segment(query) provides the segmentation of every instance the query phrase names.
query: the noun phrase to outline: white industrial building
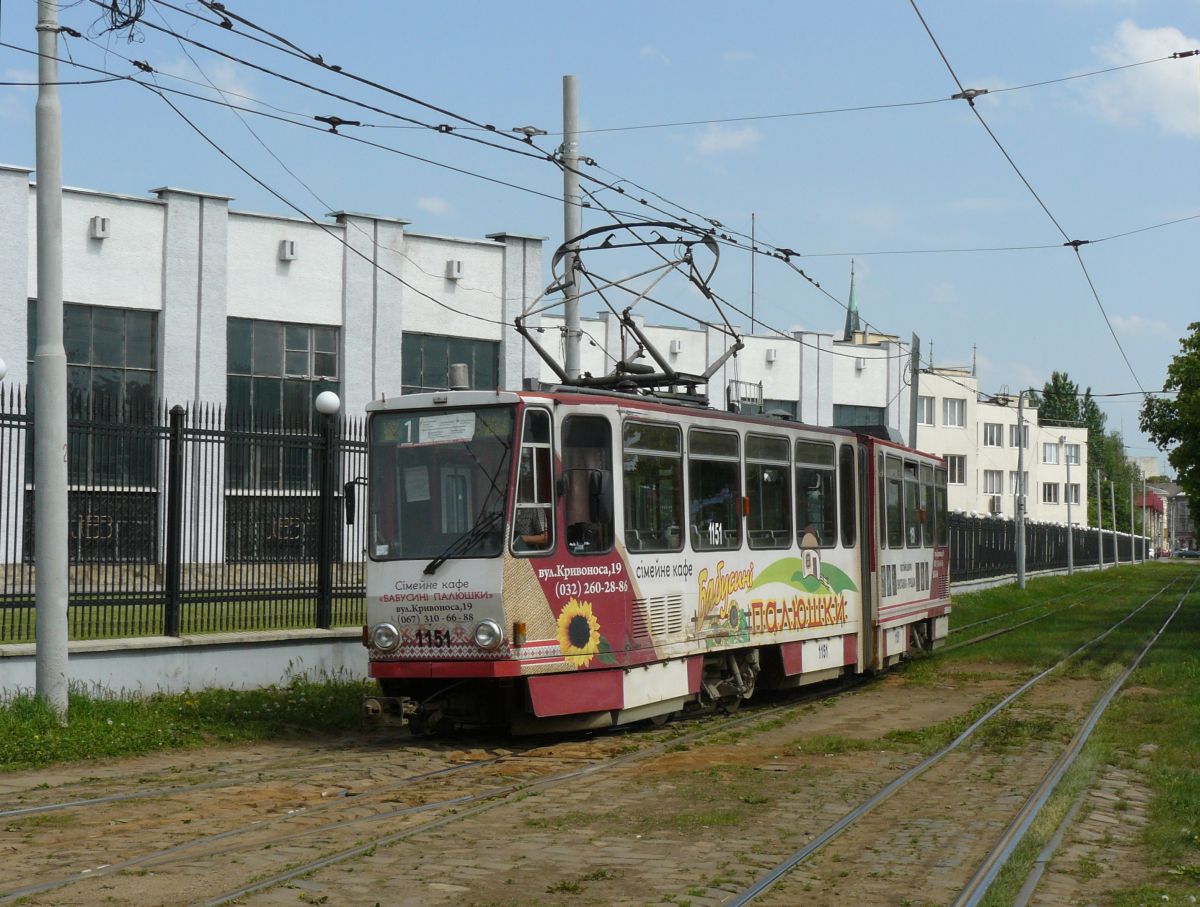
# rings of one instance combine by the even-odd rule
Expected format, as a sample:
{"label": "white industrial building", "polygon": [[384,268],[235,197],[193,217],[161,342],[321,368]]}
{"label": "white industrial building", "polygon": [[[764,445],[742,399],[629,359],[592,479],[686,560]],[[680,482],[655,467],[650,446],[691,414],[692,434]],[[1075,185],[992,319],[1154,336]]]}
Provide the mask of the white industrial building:
{"label": "white industrial building", "polygon": [[[214,403],[257,416],[312,419],[312,401],[320,390],[335,389],[348,416],[361,415],[369,399],[446,386],[450,362],[466,362],[473,388],[551,386],[558,379],[509,324],[538,298],[544,287],[544,238],[499,231],[481,239],[443,237],[417,231],[396,217],[339,210],[318,226],[303,219],[233,210],[228,196],[164,186],[145,198],[70,188],[63,193],[65,329],[70,390],[76,399],[109,404],[113,412],[137,402]],[[881,426],[896,440],[909,440],[911,387],[908,348],[896,337],[859,330],[849,317],[846,331],[744,336],[745,348],[715,373],[707,388],[714,406],[736,403],[820,425]],[[936,370],[921,373],[918,447],[951,458],[950,506],[954,509],[1012,516],[1016,487],[1015,402],[982,403],[971,372]],[[8,364],[8,387],[27,384],[31,375],[36,301],[35,192],[29,168],[0,165],[0,357]],[[1025,470],[1029,475],[1028,514],[1035,519],[1065,523],[1067,499],[1085,501],[1086,433],[1082,428],[1044,428],[1032,408]],[[645,335],[678,370],[701,373],[727,349],[728,336],[714,329],[643,324]],[[583,319],[582,368],[597,375],[608,373],[615,360],[627,355],[616,316]],[[527,321],[550,351],[558,352],[563,319],[549,313]],[[1086,525],[1086,507],[1073,511],[1073,522]]]}
{"label": "white industrial building", "polygon": [[1024,410],[1024,432],[1018,434],[1018,395],[980,398],[977,378],[967,369],[942,368],[923,371],[919,379],[918,420],[918,447],[947,457],[949,509],[1013,518],[1020,486],[1017,460],[1022,452],[1027,518],[1052,523],[1066,524],[1069,501],[1071,524],[1087,527],[1087,429],[1082,426],[1042,425],[1036,408],[1027,401]]}

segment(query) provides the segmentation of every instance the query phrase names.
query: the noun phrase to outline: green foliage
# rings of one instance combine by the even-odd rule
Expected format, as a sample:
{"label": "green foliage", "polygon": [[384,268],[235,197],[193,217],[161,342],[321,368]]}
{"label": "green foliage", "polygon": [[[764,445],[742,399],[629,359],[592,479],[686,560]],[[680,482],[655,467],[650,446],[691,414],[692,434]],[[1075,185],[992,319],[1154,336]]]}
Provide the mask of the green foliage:
{"label": "green foliage", "polygon": [[1200,501],[1200,321],[1189,324],[1189,334],[1182,338],[1180,351],[1174,358],[1168,368],[1164,388],[1177,392],[1175,399],[1148,397],[1144,402],[1140,415],[1140,427],[1161,450],[1174,446],[1167,459],[1176,469],[1179,483],[1194,506]]}
{"label": "green foliage", "polygon": [[346,732],[358,726],[362,697],[367,690],[366,683],[341,681],[322,683],[297,680],[286,686],[253,691],[207,690],[175,695],[156,695],[144,698],[96,699],[79,692],[70,693],[68,726],[62,727],[42,700],[23,694],[0,704],[0,771],[43,766],[60,762],[135,755],[165,750],[284,737],[308,737],[312,734]]}

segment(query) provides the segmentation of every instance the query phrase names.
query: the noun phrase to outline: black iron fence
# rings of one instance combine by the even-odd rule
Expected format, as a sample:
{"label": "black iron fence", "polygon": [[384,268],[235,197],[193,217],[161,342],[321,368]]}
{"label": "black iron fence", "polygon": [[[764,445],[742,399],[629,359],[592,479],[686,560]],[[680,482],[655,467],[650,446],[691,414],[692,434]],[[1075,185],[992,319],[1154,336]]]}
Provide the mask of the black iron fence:
{"label": "black iron fence", "polygon": [[[311,412],[256,420],[227,415],[217,406],[113,412],[76,411],[68,421],[69,507],[69,633],[75,639],[359,625],[364,619],[365,507],[356,507],[352,526],[342,518],[346,487],[366,475],[365,419],[326,419]],[[33,640],[35,632],[33,416],[18,389],[0,390],[0,643]],[[951,579],[963,581],[1015,573],[1015,523],[1010,520],[950,515]],[[1060,525],[1026,524],[1027,570],[1060,569],[1067,565],[1067,530]],[[1096,564],[1100,533],[1093,529],[1073,532],[1075,565]],[[1143,558],[1143,539],[1115,534],[1120,562]],[[1104,562],[1113,563],[1114,532],[1104,533]]]}
{"label": "black iron fence", "polygon": [[[948,520],[951,555],[951,580],[957,582],[1003,576],[1016,573],[1016,524],[1015,520],[990,517],[974,517],[954,512]],[[1104,530],[1075,528],[1070,532],[1074,566],[1082,567],[1098,565],[1100,540],[1103,535],[1104,564],[1129,563],[1133,557],[1140,561],[1146,557],[1147,541],[1144,537]],[[1026,572],[1061,569],[1068,567],[1068,531],[1066,526],[1027,521],[1025,526]]]}
{"label": "black iron fence", "polygon": [[[365,420],[307,415],[250,419],[226,414],[219,407],[201,406],[103,413],[74,411],[68,421],[69,631],[72,638],[123,637],[361,624],[363,618],[364,509],[359,506],[352,526],[343,519],[345,486],[366,475]],[[0,642],[31,641],[35,633],[34,481],[33,468],[35,418],[18,390],[0,392]]]}

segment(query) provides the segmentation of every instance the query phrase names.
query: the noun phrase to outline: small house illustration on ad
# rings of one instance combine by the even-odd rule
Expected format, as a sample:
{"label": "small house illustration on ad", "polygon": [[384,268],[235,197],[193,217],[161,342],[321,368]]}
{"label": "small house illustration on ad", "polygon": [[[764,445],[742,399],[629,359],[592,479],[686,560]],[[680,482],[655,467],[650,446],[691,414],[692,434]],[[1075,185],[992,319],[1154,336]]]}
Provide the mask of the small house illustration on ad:
{"label": "small house illustration on ad", "polygon": [[821,558],[818,540],[814,532],[809,531],[804,534],[801,544],[802,570],[802,576],[821,578]]}

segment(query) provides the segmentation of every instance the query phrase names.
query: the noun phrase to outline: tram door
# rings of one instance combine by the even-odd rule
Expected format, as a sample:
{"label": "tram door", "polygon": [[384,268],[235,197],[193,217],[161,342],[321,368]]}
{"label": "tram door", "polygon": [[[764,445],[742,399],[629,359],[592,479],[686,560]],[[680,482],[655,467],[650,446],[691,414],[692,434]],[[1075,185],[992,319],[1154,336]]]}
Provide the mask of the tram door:
{"label": "tram door", "polygon": [[873,447],[860,437],[858,464],[859,507],[860,596],[860,659],[859,670],[865,672],[875,666],[877,633],[875,629],[877,614],[873,572],[875,568],[878,553],[871,512],[872,492],[875,487],[872,480]]}

